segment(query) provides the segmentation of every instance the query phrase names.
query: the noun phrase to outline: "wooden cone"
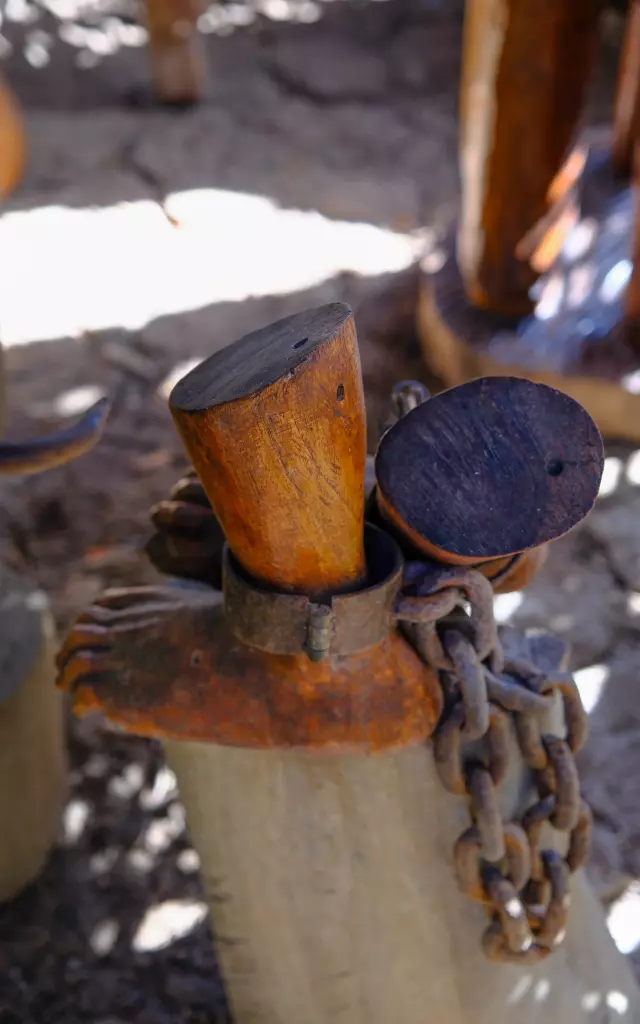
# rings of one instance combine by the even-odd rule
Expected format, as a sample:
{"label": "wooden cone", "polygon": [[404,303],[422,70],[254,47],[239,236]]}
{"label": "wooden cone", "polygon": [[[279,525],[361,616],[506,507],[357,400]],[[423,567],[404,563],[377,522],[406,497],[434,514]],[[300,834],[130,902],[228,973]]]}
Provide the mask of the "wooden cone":
{"label": "wooden cone", "polygon": [[0,688],[0,819],[3,823],[0,844],[0,901],[10,900],[37,877],[55,840],[67,788],[67,767],[64,736],[63,694],[55,687],[55,641],[52,617],[47,607],[43,605],[44,595],[3,567],[0,576],[0,589],[3,607],[0,637],[0,663],[3,669]]}

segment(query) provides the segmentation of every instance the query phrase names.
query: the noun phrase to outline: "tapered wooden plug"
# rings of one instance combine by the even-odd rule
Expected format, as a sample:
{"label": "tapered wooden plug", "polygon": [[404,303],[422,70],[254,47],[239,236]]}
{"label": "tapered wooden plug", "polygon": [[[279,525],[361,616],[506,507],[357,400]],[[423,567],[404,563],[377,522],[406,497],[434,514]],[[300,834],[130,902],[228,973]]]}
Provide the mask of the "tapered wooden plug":
{"label": "tapered wooden plug", "polygon": [[476,380],[442,393],[417,407],[397,423],[382,439],[376,458],[377,498],[381,514],[424,555],[446,564],[473,565],[537,548],[567,533],[589,512],[597,495],[604,462],[603,442],[592,419],[579,404],[557,390],[519,378],[496,377]]}
{"label": "tapered wooden plug", "polygon": [[349,308],[337,302],[290,317],[252,333],[203,362],[176,385],[170,397],[170,408],[176,425],[234,555],[255,579],[281,589],[312,595],[331,593],[358,585],[365,573],[363,537],[366,437],[364,399],[355,325]]}

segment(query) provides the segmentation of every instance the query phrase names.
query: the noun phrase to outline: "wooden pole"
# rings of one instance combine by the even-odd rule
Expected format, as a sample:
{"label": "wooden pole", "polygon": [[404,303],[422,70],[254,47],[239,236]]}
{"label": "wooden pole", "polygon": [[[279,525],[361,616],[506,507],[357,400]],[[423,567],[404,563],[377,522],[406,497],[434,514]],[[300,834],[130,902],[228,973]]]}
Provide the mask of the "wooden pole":
{"label": "wooden pole", "polygon": [[612,150],[612,160],[615,168],[622,176],[631,177],[633,169],[633,152],[640,135],[640,0],[629,0],[626,27],[615,99]]}
{"label": "wooden pole", "polygon": [[206,64],[203,42],[198,33],[197,22],[203,8],[202,0],[146,0],[149,37],[149,48],[153,78],[156,90],[161,102],[171,105],[190,105],[203,99],[206,79]]}
{"label": "wooden pole", "polygon": [[[458,261],[469,301],[480,308],[511,316],[525,315],[533,307],[528,292],[543,263],[549,263],[572,222],[570,211],[573,188],[585,162],[578,152],[572,153],[596,47],[600,0],[467,0],[461,91],[460,165],[462,181],[462,205],[458,237]],[[544,244],[555,233],[554,245]]]}
{"label": "wooden pole", "polygon": [[67,764],[64,737],[63,695],[55,686],[55,639],[52,617],[42,593],[3,567],[0,572],[0,594],[2,598],[2,614],[0,634],[0,663],[3,669],[0,684],[0,820],[2,824],[2,838],[0,842],[0,901],[10,900],[37,877],[55,840],[67,788]]}
{"label": "wooden pole", "polygon": [[23,175],[26,161],[26,137],[20,112],[16,101],[4,78],[0,75],[0,200],[5,198],[13,192],[19,183]]}

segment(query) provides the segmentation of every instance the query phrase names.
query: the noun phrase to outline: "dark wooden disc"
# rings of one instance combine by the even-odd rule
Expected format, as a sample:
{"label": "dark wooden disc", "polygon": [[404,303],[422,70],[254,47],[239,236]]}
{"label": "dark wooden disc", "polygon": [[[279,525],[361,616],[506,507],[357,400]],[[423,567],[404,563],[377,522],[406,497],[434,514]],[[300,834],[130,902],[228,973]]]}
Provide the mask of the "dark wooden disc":
{"label": "dark wooden disc", "polygon": [[376,459],[376,474],[382,497],[402,522],[436,548],[460,558],[487,559],[531,549],[563,535],[579,522],[593,506],[598,490],[604,463],[603,441],[592,419],[577,402],[553,388],[515,377],[492,377],[475,380],[439,394],[405,416],[382,438]]}
{"label": "dark wooden disc", "polygon": [[335,338],[336,334],[352,315],[350,308],[344,303],[332,303],[290,316],[249,334],[203,361],[175,385],[170,397],[171,406],[183,412],[196,412],[253,395],[268,387],[292,371],[328,340]]}

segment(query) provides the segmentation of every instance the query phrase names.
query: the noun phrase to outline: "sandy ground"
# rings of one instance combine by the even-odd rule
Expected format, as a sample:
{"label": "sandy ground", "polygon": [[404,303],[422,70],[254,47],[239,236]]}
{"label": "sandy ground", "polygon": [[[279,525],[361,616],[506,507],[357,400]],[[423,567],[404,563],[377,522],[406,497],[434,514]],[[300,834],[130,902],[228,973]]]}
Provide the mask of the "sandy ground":
{"label": "sandy ground", "polygon": [[[105,391],[115,400],[111,421],[101,446],[76,465],[40,477],[3,484],[0,490],[0,553],[49,592],[60,630],[104,587],[155,579],[141,550],[150,532],[147,508],[165,494],[186,463],[165,406],[168,384],[187,363],[282,315],[335,298],[350,302],[357,311],[369,414],[370,443],[373,447],[392,381],[423,374],[412,329],[412,265],[456,209],[456,109],[461,3],[425,0],[361,3],[271,0],[213,6],[203,20],[210,67],[209,97],[199,109],[180,113],[157,110],[148,100],[143,32],[136,7],[108,2],[77,7],[71,0],[7,0],[0,44],[6,73],[26,106],[31,156],[27,180],[0,216],[0,337],[6,346],[10,388],[9,436],[46,431]],[[192,849],[174,781],[155,744],[112,735],[98,722],[70,723],[71,791],[58,846],[39,883],[0,913],[0,1021],[192,1024],[225,1017]],[[640,969],[640,915],[635,880],[640,874],[640,716],[634,690],[640,657],[640,452],[612,445],[598,505],[586,524],[555,546],[554,557],[525,595],[498,601],[499,618],[554,629],[573,643],[573,664],[591,712],[592,735],[581,763],[584,788],[597,820],[590,877],[609,909],[614,936]],[[597,123],[608,117],[619,27],[610,21],[589,116]],[[390,274],[403,271],[397,307],[407,311],[390,334],[377,296]]]}

